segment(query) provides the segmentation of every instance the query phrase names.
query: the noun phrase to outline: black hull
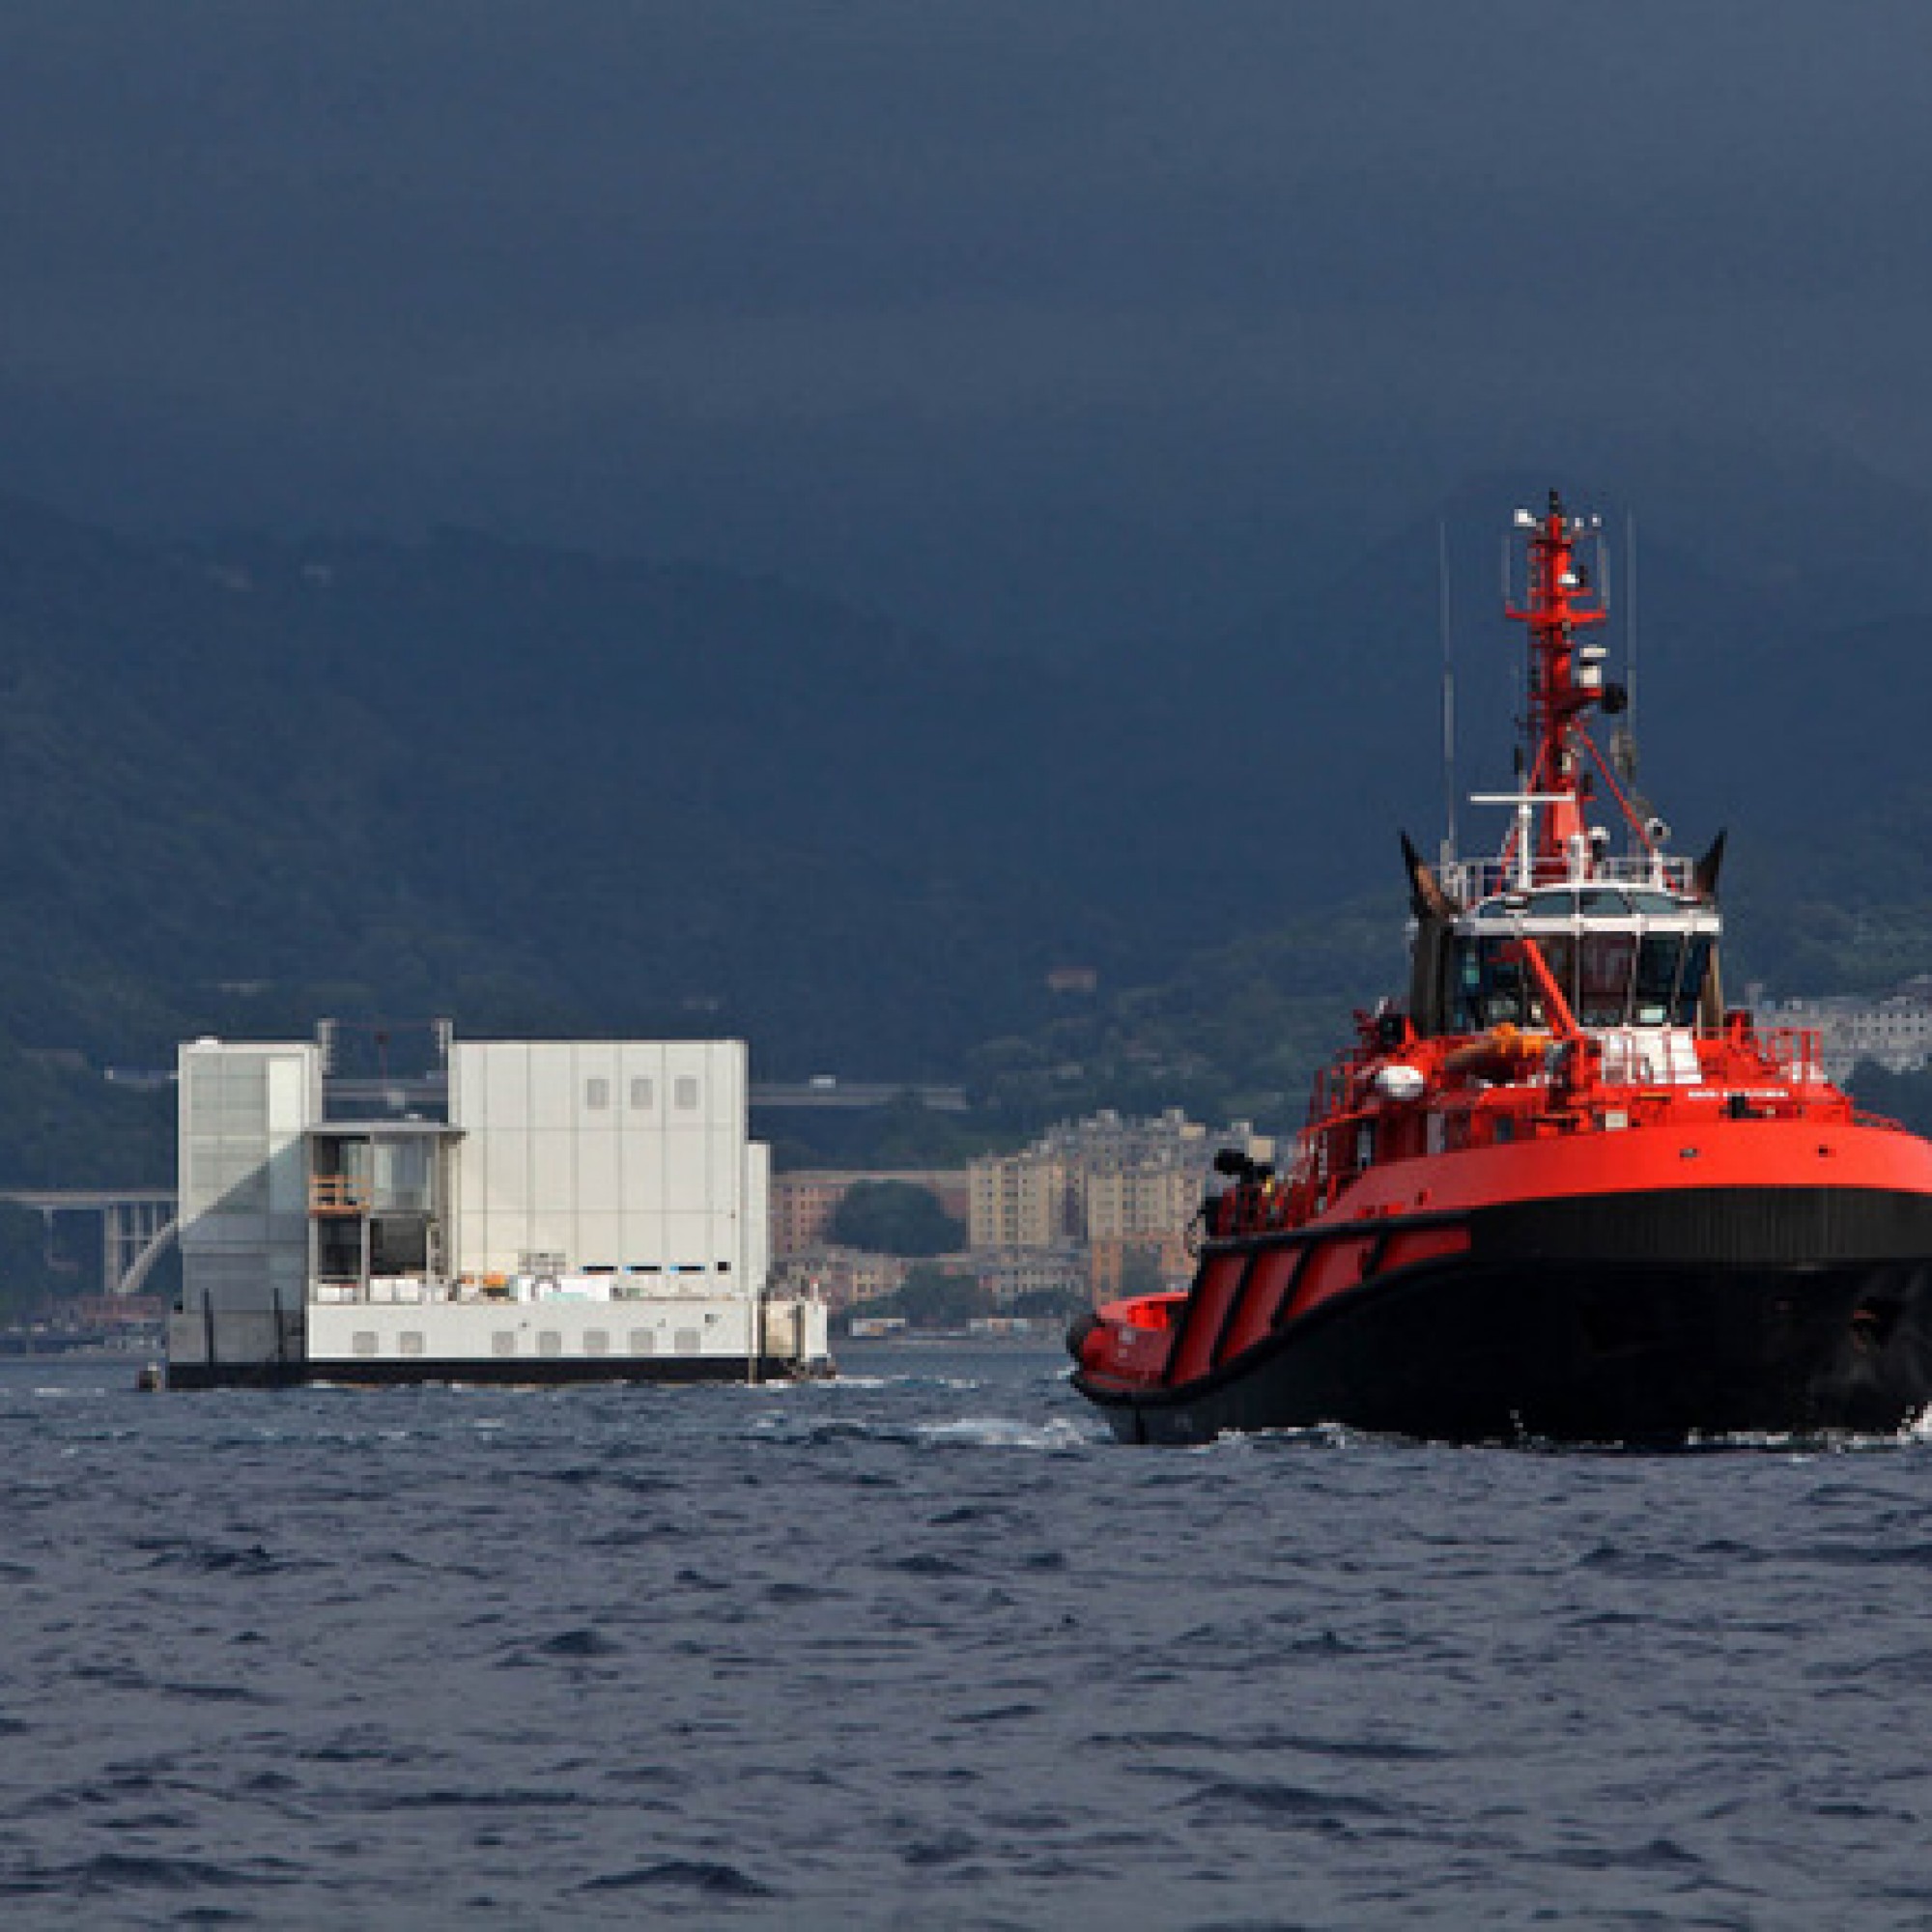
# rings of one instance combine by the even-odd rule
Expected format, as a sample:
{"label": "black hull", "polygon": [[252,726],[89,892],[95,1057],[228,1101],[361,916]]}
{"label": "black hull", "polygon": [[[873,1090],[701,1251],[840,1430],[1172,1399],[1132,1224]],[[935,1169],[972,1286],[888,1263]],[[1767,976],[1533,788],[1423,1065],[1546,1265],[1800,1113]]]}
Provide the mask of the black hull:
{"label": "black hull", "polygon": [[1672,1445],[1706,1436],[1896,1433],[1932,1404],[1932,1196],[1859,1189],[1740,1188],[1588,1197],[1500,1206],[1471,1212],[1467,1252],[1367,1279],[1183,1388],[1124,1394],[1075,1373],[1075,1384],[1101,1408],[1122,1441],[1188,1443],[1223,1434],[1330,1424],[1447,1441]]}
{"label": "black hull", "polygon": [[831,1373],[803,1367],[788,1358],[765,1357],[752,1376],[745,1357],[665,1357],[642,1358],[542,1358],[457,1360],[271,1361],[243,1364],[170,1363],[164,1384],[170,1390],[258,1389],[317,1385],[389,1386],[430,1384],[525,1386],[624,1382],[672,1384],[795,1380]]}

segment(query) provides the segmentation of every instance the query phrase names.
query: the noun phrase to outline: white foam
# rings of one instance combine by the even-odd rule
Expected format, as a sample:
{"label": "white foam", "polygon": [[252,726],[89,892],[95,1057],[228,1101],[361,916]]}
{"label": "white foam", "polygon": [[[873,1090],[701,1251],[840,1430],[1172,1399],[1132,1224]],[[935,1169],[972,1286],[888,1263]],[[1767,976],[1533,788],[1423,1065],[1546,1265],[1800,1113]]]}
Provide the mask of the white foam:
{"label": "white foam", "polygon": [[1009,1417],[963,1417],[949,1422],[920,1426],[916,1433],[920,1442],[939,1446],[958,1446],[1059,1452],[1086,1448],[1094,1440],[1069,1420],[1056,1418],[1043,1423],[1031,1423]]}

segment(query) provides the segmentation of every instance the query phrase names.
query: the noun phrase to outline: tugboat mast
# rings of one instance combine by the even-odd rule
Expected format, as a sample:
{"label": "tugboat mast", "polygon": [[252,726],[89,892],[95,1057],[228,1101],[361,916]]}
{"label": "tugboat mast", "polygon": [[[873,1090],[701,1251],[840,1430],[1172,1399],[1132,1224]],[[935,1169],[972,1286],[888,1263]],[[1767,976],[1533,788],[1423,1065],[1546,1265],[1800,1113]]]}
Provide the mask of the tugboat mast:
{"label": "tugboat mast", "polygon": [[[1583,807],[1590,788],[1580,754],[1587,745],[1581,720],[1605,696],[1604,646],[1580,641],[1578,634],[1605,621],[1607,612],[1599,590],[1591,585],[1576,555],[1583,520],[1566,517],[1558,492],[1551,490],[1546,514],[1539,519],[1526,509],[1517,512],[1518,527],[1527,530],[1527,583],[1522,607],[1508,606],[1505,614],[1527,627],[1529,646],[1527,738],[1529,769],[1521,789],[1543,807],[1535,826],[1533,856],[1538,877],[1559,877],[1589,832]],[[1520,830],[1509,856],[1520,862]]]}

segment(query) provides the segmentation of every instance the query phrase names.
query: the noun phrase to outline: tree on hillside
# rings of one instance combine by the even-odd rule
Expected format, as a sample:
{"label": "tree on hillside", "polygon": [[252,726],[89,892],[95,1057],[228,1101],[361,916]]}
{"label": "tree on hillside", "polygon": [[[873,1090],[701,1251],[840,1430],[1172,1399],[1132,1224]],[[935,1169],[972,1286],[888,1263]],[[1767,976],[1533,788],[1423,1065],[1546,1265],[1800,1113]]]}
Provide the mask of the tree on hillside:
{"label": "tree on hillside", "polygon": [[922,1258],[956,1252],[966,1244],[965,1225],[947,1213],[930,1190],[915,1183],[889,1180],[876,1182],[857,1181],[846,1193],[828,1227],[832,1240],[840,1246],[907,1258]]}
{"label": "tree on hillside", "polygon": [[910,1269],[896,1298],[896,1312],[903,1314],[911,1325],[928,1327],[955,1326],[987,1312],[986,1298],[979,1283],[971,1277],[949,1274],[934,1265],[917,1265]]}
{"label": "tree on hillside", "polygon": [[1070,1287],[1063,1289],[1042,1288],[1026,1291],[1016,1296],[1008,1312],[1015,1316],[1038,1319],[1061,1320],[1082,1313],[1090,1307],[1089,1295],[1080,1289]]}
{"label": "tree on hillside", "polygon": [[1932,1070],[1894,1073],[1871,1062],[1861,1062],[1845,1083],[1855,1099],[1863,1107],[1896,1120],[1917,1133],[1932,1133]]}
{"label": "tree on hillside", "polygon": [[915,1093],[902,1092],[869,1119],[875,1163],[887,1167],[957,1167],[976,1154],[986,1151],[987,1138],[983,1127],[973,1129],[960,1116],[928,1109]]}

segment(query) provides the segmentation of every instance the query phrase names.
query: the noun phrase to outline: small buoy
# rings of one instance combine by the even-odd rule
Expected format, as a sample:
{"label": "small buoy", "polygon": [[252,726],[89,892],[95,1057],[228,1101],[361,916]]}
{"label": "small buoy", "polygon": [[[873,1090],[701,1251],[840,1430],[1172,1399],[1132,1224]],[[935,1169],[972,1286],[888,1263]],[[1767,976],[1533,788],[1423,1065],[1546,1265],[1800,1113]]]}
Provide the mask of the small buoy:
{"label": "small buoy", "polygon": [[151,1363],[142,1367],[137,1374],[136,1387],[139,1392],[156,1392],[161,1390],[164,1385],[162,1371],[156,1364]]}

